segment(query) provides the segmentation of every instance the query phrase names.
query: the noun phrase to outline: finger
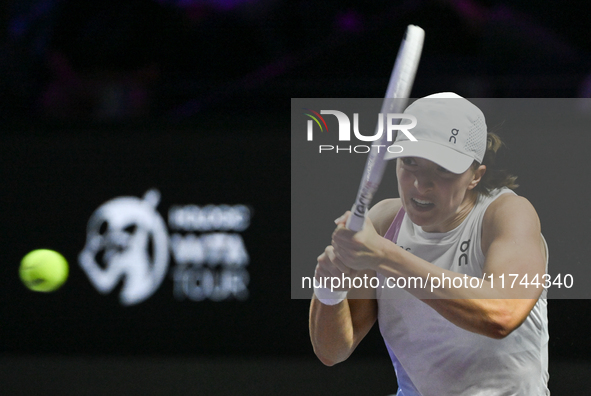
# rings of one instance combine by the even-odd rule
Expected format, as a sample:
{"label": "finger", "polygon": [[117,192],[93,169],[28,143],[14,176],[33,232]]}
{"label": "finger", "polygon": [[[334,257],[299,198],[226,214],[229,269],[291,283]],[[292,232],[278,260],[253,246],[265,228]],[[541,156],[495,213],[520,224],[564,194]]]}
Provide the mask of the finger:
{"label": "finger", "polygon": [[351,270],[349,269],[337,255],[333,246],[330,247],[333,249],[327,250],[327,255],[332,263],[338,268],[341,273],[349,274]]}
{"label": "finger", "polygon": [[318,266],[316,268],[315,274],[315,278],[316,280],[320,280],[327,277],[331,277],[332,275],[327,269],[326,267]]}
{"label": "finger", "polygon": [[317,261],[318,263],[323,262],[327,260],[328,260],[328,259],[325,252],[322,253],[322,254],[317,257]]}
{"label": "finger", "polygon": [[348,270],[340,261],[335,262],[334,248],[331,246],[327,246],[324,253],[321,254],[318,258],[318,263],[317,267],[321,269],[323,274],[327,274],[336,276],[340,276],[344,272]]}
{"label": "finger", "polygon": [[317,262],[323,264],[321,265],[329,266],[333,265],[330,258],[334,256],[333,251],[334,250],[333,246],[330,245],[325,248],[325,250],[321,255],[317,257]]}
{"label": "finger", "polygon": [[344,243],[350,241],[355,235],[357,233],[346,228],[344,224],[339,224],[335,230],[333,232],[332,236],[332,240],[335,241],[335,240]]}
{"label": "finger", "polygon": [[334,221],[336,225],[341,224],[345,225],[347,223],[347,219],[350,217],[348,216],[352,213],[349,211],[347,211],[344,213]]}
{"label": "finger", "polygon": [[319,263],[316,268],[315,273],[315,278],[318,280],[322,278],[326,279],[327,278],[340,278],[343,274],[339,268],[331,263],[328,265],[322,265]]}

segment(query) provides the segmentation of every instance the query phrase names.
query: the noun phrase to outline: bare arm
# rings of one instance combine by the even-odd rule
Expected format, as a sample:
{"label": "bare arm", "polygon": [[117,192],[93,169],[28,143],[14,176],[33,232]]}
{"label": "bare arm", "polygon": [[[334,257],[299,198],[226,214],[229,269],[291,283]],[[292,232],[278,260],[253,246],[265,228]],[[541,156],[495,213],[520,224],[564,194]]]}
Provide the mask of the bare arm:
{"label": "bare arm", "polygon": [[[523,323],[538,299],[543,289],[530,286],[525,288],[517,282],[510,288],[507,281],[504,288],[500,288],[499,275],[505,274],[507,279],[511,279],[507,274],[518,274],[519,281],[527,273],[529,281],[537,275],[540,282],[545,271],[545,261],[539,221],[536,212],[529,202],[523,198],[507,194],[498,198],[487,211],[484,218],[482,248],[486,258],[483,271],[496,279],[496,285],[482,293],[477,289],[460,289],[458,295],[462,300],[423,300],[429,305],[460,327],[495,338],[504,338]],[[440,297],[455,294],[443,292]],[[473,295],[472,300],[463,296],[468,294]]]}
{"label": "bare arm", "polygon": [[[347,359],[370,330],[376,321],[377,315],[377,303],[375,298],[348,298],[338,304],[330,306],[322,304],[314,295],[311,302],[309,320],[310,336],[315,354],[326,365],[331,366]],[[357,292],[353,290],[351,294]]]}
{"label": "bare arm", "polygon": [[499,275],[518,274],[522,276],[528,273],[528,279],[532,279],[536,274],[540,280],[545,271],[545,262],[543,254],[538,217],[530,203],[523,198],[507,194],[498,198],[488,209],[484,219],[482,245],[485,256],[484,272],[497,280],[494,284],[484,278],[482,288],[460,287],[438,287],[431,292],[430,287],[434,277],[441,279],[444,275],[453,279],[457,277],[464,279],[465,275],[442,269],[399,248],[389,241],[377,238],[366,228],[355,235],[340,226],[333,237],[337,257],[350,268],[361,268],[366,265],[387,277],[418,277],[429,286],[425,289],[406,289],[411,293],[422,300],[451,322],[464,329],[494,338],[502,338],[509,334],[524,321],[539,297],[543,289],[530,286],[526,288],[517,284],[511,287],[500,288]]}
{"label": "bare arm", "polygon": [[[377,317],[377,302],[375,298],[375,289],[352,289],[345,300],[338,304],[330,306],[322,304],[314,295],[311,302],[309,320],[310,337],[316,356],[325,364],[330,366],[343,361],[347,359],[375,324]],[[353,271],[344,266],[335,258],[333,246],[329,246],[319,258],[315,276],[340,276],[344,272],[347,276],[374,277],[376,272],[372,270]],[[384,233],[400,207],[400,200],[389,200],[378,204],[370,211],[368,216],[378,229]]]}

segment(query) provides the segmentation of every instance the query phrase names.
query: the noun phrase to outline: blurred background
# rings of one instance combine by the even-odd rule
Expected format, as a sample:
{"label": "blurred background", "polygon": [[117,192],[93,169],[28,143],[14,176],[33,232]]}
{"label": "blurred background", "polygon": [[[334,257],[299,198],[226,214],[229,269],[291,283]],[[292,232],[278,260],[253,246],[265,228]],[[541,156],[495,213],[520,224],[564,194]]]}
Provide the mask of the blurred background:
{"label": "blurred background", "polygon": [[[315,358],[308,338],[307,318],[308,300],[290,300],[290,160],[289,104],[292,97],[382,97],[405,26],[411,23],[426,29],[425,47],[413,91],[414,98],[440,91],[454,91],[466,97],[586,98],[591,96],[591,42],[584,2],[464,0],[403,1],[213,0],[12,0],[0,4],[0,159],[3,251],[0,272],[0,394],[146,395],[198,394],[211,395],[358,395],[386,395],[396,392],[395,374],[376,328],[348,361],[328,369]],[[585,394],[591,387],[591,340],[587,331],[591,305],[585,300],[550,300],[550,388],[553,395]],[[63,287],[52,293],[31,293],[18,279],[19,260],[28,252],[41,247],[60,251],[70,262],[70,277]],[[112,272],[108,244],[101,242],[117,235],[126,237],[117,247],[142,266],[147,281],[133,289],[128,279],[141,275],[129,269]],[[571,171],[583,174],[584,164]]]}

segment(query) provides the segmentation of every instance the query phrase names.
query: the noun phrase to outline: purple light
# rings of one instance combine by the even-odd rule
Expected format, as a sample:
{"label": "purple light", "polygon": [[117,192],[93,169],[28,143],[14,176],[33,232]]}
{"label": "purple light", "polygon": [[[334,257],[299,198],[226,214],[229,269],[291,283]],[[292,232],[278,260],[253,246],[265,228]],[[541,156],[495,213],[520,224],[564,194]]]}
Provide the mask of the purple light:
{"label": "purple light", "polygon": [[342,31],[353,32],[360,32],[363,28],[363,19],[361,15],[357,12],[353,10],[349,10],[342,13],[338,14],[335,19],[335,23],[338,29]]}
{"label": "purple light", "polygon": [[181,8],[208,7],[215,10],[222,11],[228,11],[244,5],[250,3],[254,3],[260,0],[158,0],[159,2],[165,4],[169,4]]}

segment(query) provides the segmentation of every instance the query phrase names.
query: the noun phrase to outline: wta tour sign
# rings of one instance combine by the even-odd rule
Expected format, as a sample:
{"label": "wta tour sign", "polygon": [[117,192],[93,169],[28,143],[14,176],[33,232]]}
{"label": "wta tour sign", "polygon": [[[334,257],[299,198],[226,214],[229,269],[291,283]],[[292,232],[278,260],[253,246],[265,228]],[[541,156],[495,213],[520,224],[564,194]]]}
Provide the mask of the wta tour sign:
{"label": "wta tour sign", "polygon": [[110,294],[120,283],[119,299],[122,305],[137,305],[152,296],[161,285],[166,275],[170,274],[174,282],[173,295],[178,300],[200,301],[204,300],[219,301],[232,299],[243,300],[248,298],[249,275],[246,267],[249,263],[249,256],[240,233],[250,226],[251,212],[245,205],[175,205],[168,210],[168,226],[157,210],[160,199],[159,191],[151,189],[142,198],[132,197],[117,197],[99,206],[88,221],[86,243],[79,257],[79,264],[95,288],[102,294]]}

